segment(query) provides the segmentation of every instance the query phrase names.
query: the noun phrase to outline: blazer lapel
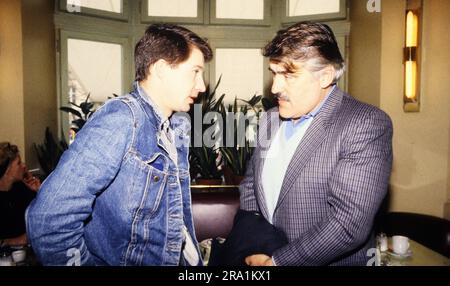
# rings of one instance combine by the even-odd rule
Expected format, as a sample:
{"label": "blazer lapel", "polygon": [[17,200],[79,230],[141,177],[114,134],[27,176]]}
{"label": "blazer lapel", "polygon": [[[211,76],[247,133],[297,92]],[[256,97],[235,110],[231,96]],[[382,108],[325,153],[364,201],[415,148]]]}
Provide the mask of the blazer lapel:
{"label": "blazer lapel", "polygon": [[343,91],[342,91],[336,87],[330,95],[306,132],[303,138],[297,148],[288,166],[283,182],[280,193],[274,213],[275,213],[288,192],[292,189],[292,186],[301,173],[306,164],[323,142],[327,135],[327,130],[329,126],[333,121],[335,114],[339,108],[343,97]]}

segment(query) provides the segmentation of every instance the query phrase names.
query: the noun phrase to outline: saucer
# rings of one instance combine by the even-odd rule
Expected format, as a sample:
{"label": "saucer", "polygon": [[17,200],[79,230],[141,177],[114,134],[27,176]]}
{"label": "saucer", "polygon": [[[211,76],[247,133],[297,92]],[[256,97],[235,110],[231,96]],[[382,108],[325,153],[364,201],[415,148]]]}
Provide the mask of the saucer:
{"label": "saucer", "polygon": [[388,248],[387,253],[390,255],[397,258],[407,258],[412,256],[412,252],[409,248],[405,254],[399,254],[394,252],[393,250],[389,249]]}

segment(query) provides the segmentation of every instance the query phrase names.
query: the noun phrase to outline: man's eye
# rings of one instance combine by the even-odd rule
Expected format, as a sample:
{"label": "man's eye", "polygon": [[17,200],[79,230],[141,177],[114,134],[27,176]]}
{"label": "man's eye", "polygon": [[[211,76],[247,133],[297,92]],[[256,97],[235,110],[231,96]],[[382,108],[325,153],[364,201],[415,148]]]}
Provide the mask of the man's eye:
{"label": "man's eye", "polygon": [[295,75],[291,73],[288,73],[284,74],[284,75],[286,79],[291,79],[295,78]]}

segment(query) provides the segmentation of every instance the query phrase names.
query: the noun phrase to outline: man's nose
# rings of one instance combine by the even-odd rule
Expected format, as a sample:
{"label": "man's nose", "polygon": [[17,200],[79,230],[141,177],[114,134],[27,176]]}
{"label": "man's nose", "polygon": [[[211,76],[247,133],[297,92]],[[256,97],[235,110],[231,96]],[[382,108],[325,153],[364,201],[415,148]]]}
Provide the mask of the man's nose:
{"label": "man's nose", "polygon": [[204,92],[206,89],[205,83],[204,82],[203,77],[201,77],[197,80],[196,89],[200,92]]}
{"label": "man's nose", "polygon": [[274,77],[272,85],[271,92],[274,94],[280,93],[282,90],[282,84],[281,80],[280,80],[276,77]]}

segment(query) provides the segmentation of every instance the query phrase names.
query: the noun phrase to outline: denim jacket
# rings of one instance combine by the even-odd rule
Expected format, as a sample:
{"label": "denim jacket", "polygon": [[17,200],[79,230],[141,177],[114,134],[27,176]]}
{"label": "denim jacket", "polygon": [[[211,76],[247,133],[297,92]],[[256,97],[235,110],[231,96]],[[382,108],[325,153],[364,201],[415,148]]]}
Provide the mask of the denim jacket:
{"label": "denim jacket", "polygon": [[175,139],[178,155],[176,164],[170,157],[161,141],[162,118],[151,101],[135,82],[134,89],[130,94],[110,100],[95,112],[86,124],[78,133],[75,140],[61,158],[56,169],[44,182],[36,198],[30,205],[26,212],[27,232],[32,246],[40,261],[46,265],[178,265],[182,250],[183,238],[182,229],[185,224],[189,233],[196,243],[191,210],[190,182],[188,156],[190,122],[186,117],[173,115],[171,119],[171,126],[175,133]]}

